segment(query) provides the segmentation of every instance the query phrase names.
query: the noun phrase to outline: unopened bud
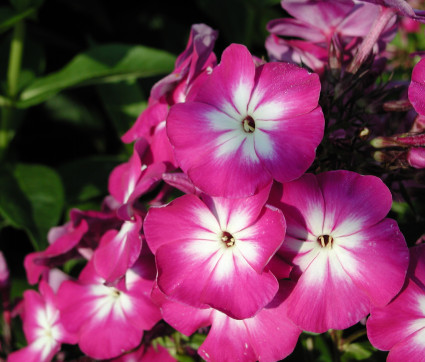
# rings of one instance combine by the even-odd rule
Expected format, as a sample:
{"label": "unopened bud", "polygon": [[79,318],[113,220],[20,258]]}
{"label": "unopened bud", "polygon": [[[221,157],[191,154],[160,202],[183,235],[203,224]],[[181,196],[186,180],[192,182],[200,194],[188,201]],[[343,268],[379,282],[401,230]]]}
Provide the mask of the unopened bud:
{"label": "unopened bud", "polygon": [[360,131],[359,136],[359,138],[362,140],[367,140],[370,134],[370,130],[366,127],[365,127]]}
{"label": "unopened bud", "polygon": [[384,111],[393,112],[398,112],[407,111],[413,108],[409,100],[405,99],[406,100],[389,101],[384,103],[383,106]]}

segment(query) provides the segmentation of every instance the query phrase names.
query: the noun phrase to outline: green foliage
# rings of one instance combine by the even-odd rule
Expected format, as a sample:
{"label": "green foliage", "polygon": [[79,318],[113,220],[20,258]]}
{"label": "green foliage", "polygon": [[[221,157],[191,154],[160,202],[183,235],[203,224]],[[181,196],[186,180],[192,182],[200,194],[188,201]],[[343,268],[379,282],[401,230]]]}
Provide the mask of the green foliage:
{"label": "green foliage", "polygon": [[124,161],[122,158],[116,157],[93,157],[73,161],[65,164],[60,167],[59,172],[62,178],[64,184],[65,192],[66,205],[70,207],[90,200],[96,198],[100,199],[107,194],[107,186],[109,174],[115,166]]}
{"label": "green foliage", "polygon": [[6,6],[2,6],[0,9],[0,34],[8,30],[14,26],[18,22],[22,20],[35,14],[36,8],[30,8],[20,11],[14,10]]}
{"label": "green foliage", "polygon": [[86,52],[78,55],[72,60],[62,69],[57,72],[36,79],[26,88],[21,93],[17,106],[24,108],[40,103],[44,101],[53,95],[67,88],[78,86],[112,82],[117,82],[122,80],[153,76],[171,71],[173,69],[175,57],[166,52],[142,46],[132,46],[120,44],[109,44],[94,47]]}
{"label": "green foliage", "polygon": [[41,165],[16,164],[11,170],[6,169],[0,170],[0,213],[6,221],[6,224],[26,231],[31,239],[36,250],[41,250],[47,246],[47,231],[58,223],[62,215],[64,203],[64,192],[61,180],[57,173],[51,168]]}

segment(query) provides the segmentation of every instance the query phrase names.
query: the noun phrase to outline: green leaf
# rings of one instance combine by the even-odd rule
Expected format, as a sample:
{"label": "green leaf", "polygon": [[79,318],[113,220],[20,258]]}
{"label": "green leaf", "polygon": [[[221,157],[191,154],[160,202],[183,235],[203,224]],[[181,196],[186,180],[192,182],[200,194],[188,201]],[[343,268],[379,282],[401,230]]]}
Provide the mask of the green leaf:
{"label": "green leaf", "polygon": [[73,58],[64,68],[57,72],[37,79],[22,91],[17,106],[25,108],[42,102],[64,89],[71,87],[102,83],[115,82],[130,79],[153,76],[170,72],[174,66],[175,57],[167,52],[142,46],[134,46],[119,44],[110,44],[95,47]]}
{"label": "green leaf", "polygon": [[98,93],[107,112],[114,124],[118,134],[121,136],[133,125],[137,118],[146,106],[146,102],[143,101],[144,97],[137,83],[133,81],[134,82],[123,82],[111,84],[105,84],[97,86]]}
{"label": "green leaf", "polygon": [[58,170],[64,183],[66,199],[68,205],[84,202],[97,197],[102,197],[106,195],[108,191],[107,187],[109,175],[113,168],[125,160],[118,157],[92,157],[71,162],[64,165]]}
{"label": "green leaf", "polygon": [[341,361],[344,362],[348,362],[354,360],[362,360],[369,359],[372,355],[375,350],[371,345],[369,342],[361,342],[359,343],[353,343],[346,347],[345,352],[341,357]]}
{"label": "green leaf", "polygon": [[0,9],[0,34],[6,31],[14,26],[17,22],[30,16],[35,14],[35,8],[29,8],[22,11],[18,11],[14,10],[9,7],[2,6]]}
{"label": "green leaf", "polygon": [[188,344],[192,349],[196,350],[200,349],[199,348],[205,340],[206,339],[206,335],[197,333],[190,337],[190,340]]}
{"label": "green leaf", "polygon": [[46,166],[41,165],[17,164],[13,173],[21,191],[23,192],[30,203],[30,210],[31,216],[35,224],[38,233],[34,236],[39,247],[43,248],[47,246],[47,234],[50,228],[57,225],[62,215],[64,204],[64,192],[62,182],[58,174],[52,169]]}
{"label": "green leaf", "polygon": [[56,122],[66,122],[77,126],[81,128],[99,130],[101,131],[104,127],[105,117],[103,112],[99,112],[96,108],[92,108],[83,100],[77,97],[72,97],[65,92],[56,95],[46,101],[43,105],[47,112],[49,117]]}
{"label": "green leaf", "polygon": [[[29,235],[33,241],[37,233],[37,229],[32,216],[31,208],[31,204],[26,195],[21,188],[12,172],[7,169],[0,169],[0,215],[4,218],[6,223],[16,228],[25,230]],[[36,244],[33,246],[38,250],[38,245]]]}
{"label": "green leaf", "polygon": [[9,0],[9,1],[14,8],[20,11],[22,11],[32,7],[38,8],[39,7],[43,4],[44,0]]}

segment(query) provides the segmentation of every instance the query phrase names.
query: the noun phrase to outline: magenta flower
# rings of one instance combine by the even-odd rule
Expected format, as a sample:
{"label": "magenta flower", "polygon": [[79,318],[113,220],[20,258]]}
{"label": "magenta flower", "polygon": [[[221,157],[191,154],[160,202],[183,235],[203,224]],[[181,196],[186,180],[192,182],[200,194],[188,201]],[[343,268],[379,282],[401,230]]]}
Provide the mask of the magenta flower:
{"label": "magenta flower", "polygon": [[190,101],[174,105],[170,110],[167,120],[167,132],[174,149],[177,161],[182,169],[200,190],[214,196],[239,197],[252,195],[268,184],[273,178],[282,182],[297,178],[310,166],[315,156],[315,150],[323,137],[324,119],[318,101],[320,90],[320,83],[317,75],[292,65],[283,63],[270,63],[256,67],[253,58],[247,49],[242,45],[232,44],[223,53],[221,63],[202,84]]}
{"label": "magenta flower", "polygon": [[367,322],[367,327],[368,337],[373,346],[381,350],[390,350],[387,360],[388,362],[403,361],[423,361],[425,354],[425,291],[424,287],[425,279],[425,244],[410,248],[410,264],[406,280],[402,291],[387,305],[383,307],[376,307],[372,308],[371,315]]}
{"label": "magenta flower", "polygon": [[135,144],[133,154],[128,162],[118,165],[111,173],[109,177],[108,189],[110,193],[117,202],[121,204],[118,210],[118,215],[125,220],[131,219],[136,210],[134,205],[139,197],[151,190],[161,179],[162,174],[167,170],[165,162],[153,162],[150,152],[150,148],[146,140],[140,138]]}
{"label": "magenta flower", "polygon": [[165,207],[151,208],[146,217],[144,227],[145,235],[150,248],[155,255],[158,271],[157,282],[161,290],[171,299],[197,307],[210,306],[234,318],[241,319],[251,317],[272,300],[278,290],[278,283],[275,277],[266,266],[282,242],[285,234],[285,223],[282,213],[275,208],[264,204],[268,196],[269,186],[258,194],[249,198],[239,199],[211,198],[205,195],[203,201],[194,195],[185,195],[175,200]]}
{"label": "magenta flower", "polygon": [[369,314],[371,304],[384,306],[399,292],[403,284],[409,258],[407,246],[396,222],[385,217],[390,209],[392,201],[390,192],[379,178],[372,176],[364,176],[348,171],[332,171],[318,175],[306,174],[297,180],[283,185],[283,190],[278,185],[273,189],[270,198],[272,204],[281,208],[287,221],[287,235],[278,253],[294,266],[291,277],[298,282],[288,299],[288,316],[304,330],[321,333],[329,329],[345,329],[355,324]]}
{"label": "magenta flower", "polygon": [[[380,7],[365,3],[361,4],[353,1],[301,0],[283,0],[280,5],[294,18],[286,18],[273,20],[266,26],[271,35],[265,43],[271,60],[286,61],[298,64],[304,64],[314,71],[322,74],[328,63],[331,44],[337,46],[342,60],[345,64],[352,59],[358,48],[359,42],[369,34],[372,28],[377,28],[376,19],[380,18]],[[395,19],[387,25],[389,18],[377,32],[377,37],[370,42],[369,52],[374,47],[378,40],[382,45],[388,41],[394,33],[394,26]],[[376,52],[383,49],[383,46],[376,46]]]}
{"label": "magenta flower", "polygon": [[285,300],[293,285],[288,281],[282,281],[280,289],[273,300],[253,317],[241,320],[233,319],[225,314],[212,308],[199,309],[167,299],[156,287],[153,291],[153,298],[161,307],[164,320],[180,332],[189,336],[202,327],[211,326],[206,339],[200,347],[198,352],[204,360],[213,362],[230,361],[252,362],[256,361],[265,362],[272,362],[280,360],[288,356],[294,349],[301,331],[286,315],[287,307]]}
{"label": "magenta flower", "polygon": [[102,237],[98,248],[94,251],[93,260],[97,273],[108,283],[112,283],[124,276],[128,269],[132,267],[137,260],[142,250],[142,239],[141,232],[142,222],[139,216],[135,214],[134,221],[125,221],[122,226],[120,231],[112,229],[107,231]]}
{"label": "magenta flower", "polygon": [[28,346],[10,354],[8,357],[8,362],[47,362],[52,360],[54,356],[60,349],[62,343],[69,343],[73,344],[77,342],[76,336],[65,329],[61,323],[59,311],[56,305],[55,296],[51,288],[45,281],[41,281],[39,286],[40,294],[33,290],[27,290],[24,292],[23,327]]}
{"label": "magenta flower", "polygon": [[64,281],[58,291],[57,298],[63,324],[67,330],[78,335],[78,344],[82,352],[95,359],[107,359],[116,357],[137,347],[141,341],[144,331],[153,327],[161,318],[159,308],[150,300],[150,292],[154,281],[146,278],[144,274],[150,274],[151,265],[146,263],[139,263],[128,270],[125,276],[114,286],[106,286],[104,279],[97,275],[91,259],[81,273],[78,281]]}
{"label": "magenta flower", "polygon": [[425,116],[425,101],[424,97],[425,89],[425,59],[421,59],[415,66],[412,73],[412,79],[408,91],[408,97],[411,103],[418,114]]}
{"label": "magenta flower", "polygon": [[[165,127],[165,120],[170,106],[176,103],[184,102],[190,89],[195,86],[196,81],[211,70],[216,64],[216,55],[212,52],[218,32],[204,24],[193,24],[191,30],[189,39],[185,50],[177,58],[174,71],[158,82],[153,87],[149,98],[148,107],[141,114],[131,129],[124,134],[122,138],[123,142],[130,143],[141,137],[145,138],[150,144],[158,142],[167,152],[170,147],[166,136],[162,131]],[[161,153],[160,148],[153,147],[153,149]],[[171,157],[170,161],[174,161]]]}

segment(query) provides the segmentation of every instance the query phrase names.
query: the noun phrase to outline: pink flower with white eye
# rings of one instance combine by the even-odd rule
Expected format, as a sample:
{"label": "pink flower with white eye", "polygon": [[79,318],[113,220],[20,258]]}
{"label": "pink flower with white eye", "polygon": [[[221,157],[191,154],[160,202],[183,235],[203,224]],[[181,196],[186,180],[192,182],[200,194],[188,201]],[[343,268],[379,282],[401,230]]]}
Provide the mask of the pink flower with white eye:
{"label": "pink flower with white eye", "polygon": [[391,193],[379,178],[372,176],[364,176],[348,171],[332,171],[317,175],[307,174],[295,181],[276,186],[272,190],[269,202],[283,210],[287,224],[287,234],[278,254],[293,265],[292,278],[298,282],[288,298],[288,316],[303,330],[321,333],[329,329],[345,329],[355,324],[369,314],[371,305],[385,305],[398,293],[403,284],[407,269],[409,254],[405,241],[395,221],[385,218],[391,207],[392,202]]}
{"label": "pink flower with white eye", "polygon": [[151,301],[150,294],[154,280],[150,279],[152,265],[145,260],[137,262],[114,287],[104,285],[105,280],[97,275],[91,259],[81,273],[78,281],[65,281],[60,287],[57,295],[58,305],[60,310],[62,323],[67,330],[78,335],[78,344],[82,352],[95,359],[107,359],[116,357],[135,348],[140,344],[144,331],[153,327],[161,318],[159,308]]}
{"label": "pink flower with white eye", "polygon": [[68,343],[73,344],[77,342],[76,336],[65,329],[60,320],[60,315],[55,300],[55,296],[50,286],[46,282],[41,281],[39,286],[40,294],[33,290],[24,291],[23,329],[28,342],[28,346],[10,354],[8,357],[8,362],[44,362],[51,361],[56,353],[59,351],[62,343]]}
{"label": "pink flower with white eye", "polygon": [[213,72],[198,88],[196,94],[184,103],[180,103],[171,107],[167,120],[167,132],[174,150],[176,159],[183,171],[187,173],[192,182],[204,192],[212,196],[239,197],[253,195],[270,183],[273,178],[282,182],[292,180],[300,176],[314,162],[315,150],[323,137],[324,119],[318,103],[320,84],[318,76],[294,65],[283,63],[268,63],[256,67],[253,57],[243,45],[232,44],[223,53],[220,65],[214,68]]}
{"label": "pink flower with white eye", "polygon": [[275,208],[264,204],[267,199],[270,185],[257,195],[242,199],[211,198],[205,195],[202,200],[194,195],[186,195],[176,199],[166,206],[157,208],[151,207],[145,220],[144,227],[145,236],[150,248],[155,255],[158,271],[157,282],[161,290],[170,298],[196,307],[211,306],[234,318],[241,319],[251,317],[272,300],[278,290],[278,281],[266,266],[282,242],[285,234],[285,223],[282,213]]}
{"label": "pink flower with white eye", "polygon": [[399,294],[387,305],[383,307],[376,307],[372,308],[371,315],[367,322],[367,329],[368,337],[373,346],[381,350],[390,350],[387,360],[388,362],[405,361],[425,361],[425,291],[424,287],[425,279],[425,245],[421,244],[410,249],[410,264],[406,280],[403,288]]}
{"label": "pink flower with white eye", "polygon": [[256,361],[265,362],[272,362],[280,360],[291,354],[294,349],[301,331],[286,315],[287,307],[285,300],[293,287],[293,283],[289,281],[281,281],[279,291],[270,303],[262,309],[253,317],[241,320],[234,319],[219,311],[212,308],[197,308],[169,300],[156,286],[153,290],[152,297],[161,307],[164,320],[180,332],[188,336],[203,327],[211,326],[206,339],[197,351],[204,360],[213,362],[230,361],[252,362]]}

